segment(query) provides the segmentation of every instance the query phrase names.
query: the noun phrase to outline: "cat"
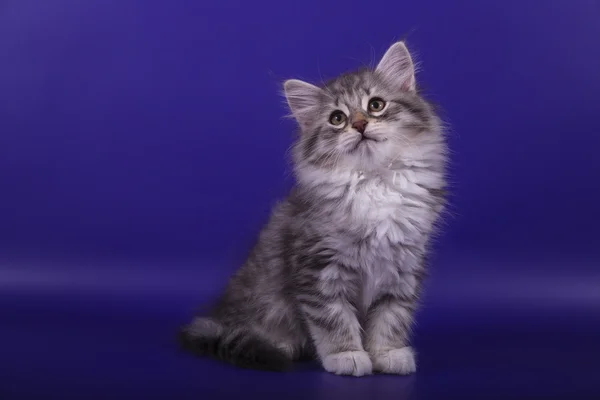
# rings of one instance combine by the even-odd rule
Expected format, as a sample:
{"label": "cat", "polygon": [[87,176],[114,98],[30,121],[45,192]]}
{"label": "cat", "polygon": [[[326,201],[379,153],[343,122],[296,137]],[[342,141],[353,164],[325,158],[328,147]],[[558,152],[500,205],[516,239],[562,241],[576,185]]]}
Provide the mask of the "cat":
{"label": "cat", "polygon": [[378,373],[407,375],[416,371],[415,355],[409,341],[414,312],[418,302],[430,240],[445,205],[447,148],[441,121],[431,106],[418,92],[415,79],[415,68],[411,55],[403,42],[397,42],[388,49],[376,67],[344,74],[320,87],[295,79],[284,81],[284,93],[292,115],[299,126],[299,136],[292,150],[296,183],[287,198],[276,206],[244,265],[231,278],[224,293],[208,316],[198,316],[180,330],[179,338],[185,348],[199,355],[210,356],[247,369],[286,370],[295,359],[317,358],[325,370],[334,374],[360,376]]}

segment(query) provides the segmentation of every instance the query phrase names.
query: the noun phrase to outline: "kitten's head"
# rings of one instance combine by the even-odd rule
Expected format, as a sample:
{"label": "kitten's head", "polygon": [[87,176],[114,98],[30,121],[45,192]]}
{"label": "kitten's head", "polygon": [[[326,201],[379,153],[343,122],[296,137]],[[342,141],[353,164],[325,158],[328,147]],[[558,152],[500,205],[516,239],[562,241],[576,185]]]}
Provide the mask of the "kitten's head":
{"label": "kitten's head", "polygon": [[287,80],[284,85],[285,95],[292,113],[300,126],[301,134],[294,151],[296,165],[349,170],[379,170],[396,161],[401,161],[403,152],[418,145],[419,137],[439,134],[438,122],[429,105],[417,94],[413,61],[404,43],[398,42],[391,46],[374,70],[367,69],[343,75],[321,87],[298,80]]}

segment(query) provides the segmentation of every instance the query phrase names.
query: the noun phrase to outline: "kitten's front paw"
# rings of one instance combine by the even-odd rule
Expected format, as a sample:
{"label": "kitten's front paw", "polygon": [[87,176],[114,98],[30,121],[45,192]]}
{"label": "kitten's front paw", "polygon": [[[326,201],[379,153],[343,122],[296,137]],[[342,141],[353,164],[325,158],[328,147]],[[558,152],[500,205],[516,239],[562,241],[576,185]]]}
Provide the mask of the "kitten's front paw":
{"label": "kitten's front paw", "polygon": [[373,367],[375,371],[384,373],[406,375],[416,372],[416,364],[414,354],[410,347],[402,347],[404,348],[394,349],[383,353],[372,355],[373,363]]}
{"label": "kitten's front paw", "polygon": [[324,358],[323,362],[323,366],[326,371],[339,375],[347,375],[360,376],[372,374],[372,364],[367,352],[363,351],[349,351],[329,355]]}

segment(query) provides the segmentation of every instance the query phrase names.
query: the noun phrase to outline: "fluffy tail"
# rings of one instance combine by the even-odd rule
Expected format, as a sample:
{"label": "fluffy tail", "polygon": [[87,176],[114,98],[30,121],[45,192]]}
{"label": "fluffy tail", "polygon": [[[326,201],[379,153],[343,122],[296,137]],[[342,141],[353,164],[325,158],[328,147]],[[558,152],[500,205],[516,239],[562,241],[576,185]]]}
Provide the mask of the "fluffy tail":
{"label": "fluffy tail", "polygon": [[196,355],[209,357],[229,363],[242,368],[275,371],[283,371],[290,368],[292,361],[284,352],[246,330],[235,330],[227,333],[217,321],[206,318],[196,318],[192,323],[180,330],[178,337],[180,343],[184,349]]}

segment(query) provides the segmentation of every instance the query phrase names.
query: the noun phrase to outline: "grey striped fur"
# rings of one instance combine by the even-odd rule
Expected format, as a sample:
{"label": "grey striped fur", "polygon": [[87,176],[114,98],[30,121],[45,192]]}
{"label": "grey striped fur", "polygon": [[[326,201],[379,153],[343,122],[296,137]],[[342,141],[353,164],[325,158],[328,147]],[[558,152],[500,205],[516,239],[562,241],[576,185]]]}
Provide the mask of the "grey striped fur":
{"label": "grey striped fur", "polygon": [[[409,343],[413,315],[418,301],[429,242],[444,205],[446,146],[440,121],[429,104],[419,94],[416,87],[414,65],[405,44],[400,41],[389,48],[377,67],[343,75],[319,87],[297,80],[287,81],[284,86],[288,104],[300,127],[300,134],[292,152],[297,183],[287,198],[276,206],[246,262],[233,276],[216,306],[209,315],[197,317],[181,331],[183,343],[198,354],[216,357],[244,367],[281,370],[304,355],[317,358],[326,370],[336,374],[360,376],[374,372],[408,374],[416,370],[415,358]],[[332,125],[328,118],[336,110],[342,111],[348,120],[343,126]],[[387,103],[382,112],[369,112],[369,100],[379,98]],[[361,119],[368,121],[363,134],[353,128],[354,122]]]}

